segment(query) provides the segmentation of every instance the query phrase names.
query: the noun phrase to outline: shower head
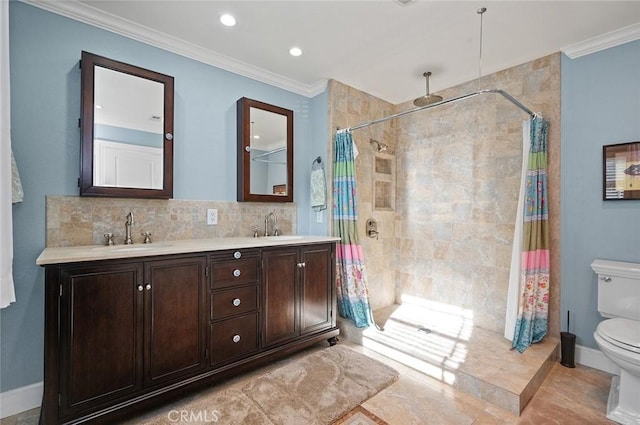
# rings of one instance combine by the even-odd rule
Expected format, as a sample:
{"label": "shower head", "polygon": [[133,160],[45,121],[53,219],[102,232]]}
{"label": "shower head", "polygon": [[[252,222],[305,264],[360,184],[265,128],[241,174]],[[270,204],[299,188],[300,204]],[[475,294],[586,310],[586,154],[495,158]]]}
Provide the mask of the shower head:
{"label": "shower head", "polygon": [[429,93],[429,77],[433,74],[429,71],[422,74],[426,79],[426,93],[424,96],[417,98],[413,102],[415,106],[420,107],[439,102],[443,100],[443,97],[435,95]]}
{"label": "shower head", "polygon": [[381,152],[386,151],[388,147],[388,145],[377,141],[373,139],[370,139],[370,143],[378,153]]}

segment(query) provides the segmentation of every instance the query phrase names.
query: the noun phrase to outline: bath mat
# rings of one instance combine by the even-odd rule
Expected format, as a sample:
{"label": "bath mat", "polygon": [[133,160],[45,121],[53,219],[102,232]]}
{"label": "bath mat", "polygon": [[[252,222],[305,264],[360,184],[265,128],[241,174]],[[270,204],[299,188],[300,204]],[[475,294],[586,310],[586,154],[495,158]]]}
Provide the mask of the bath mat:
{"label": "bath mat", "polygon": [[391,368],[375,360],[344,346],[334,346],[309,355],[253,380],[242,389],[276,425],[325,425],[330,424],[398,379],[398,372]]}
{"label": "bath mat", "polygon": [[[397,371],[352,349],[338,345],[315,352],[251,380],[240,389],[232,388],[213,392],[209,395],[197,396],[191,401],[184,401],[165,408],[164,412],[142,422],[148,425],[157,425],[182,423],[195,424],[205,424],[216,423],[228,425],[330,425],[398,379]],[[359,422],[342,422],[346,424]]]}
{"label": "bath mat", "polygon": [[336,421],[333,425],[389,425],[389,424],[363,407],[362,406],[358,406]]}

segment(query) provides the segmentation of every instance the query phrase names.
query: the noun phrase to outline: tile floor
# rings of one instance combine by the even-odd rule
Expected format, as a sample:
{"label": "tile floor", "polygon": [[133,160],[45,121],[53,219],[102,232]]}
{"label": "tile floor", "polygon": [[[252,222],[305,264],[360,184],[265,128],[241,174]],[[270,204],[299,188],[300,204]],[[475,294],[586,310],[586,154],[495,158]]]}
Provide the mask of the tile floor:
{"label": "tile floor", "polygon": [[382,333],[374,327],[363,329],[356,328],[351,320],[337,319],[344,338],[356,344],[369,348],[434,378],[446,383],[518,415],[545,379],[558,357],[558,340],[550,337],[530,347],[523,354],[511,349],[511,344],[503,335],[474,326],[472,316],[460,310],[421,300],[415,303],[394,304],[375,311],[374,318],[385,329]]}
{"label": "tile floor", "polygon": [[[577,425],[587,424],[594,425],[614,423],[605,418],[605,413],[611,375],[579,365],[574,369],[565,368],[557,362],[539,389],[520,417],[457,389],[439,380],[432,378],[362,346],[342,341],[341,343],[392,366],[400,372],[400,379],[364,403],[363,407],[391,425],[435,424],[452,425],[518,424],[537,425],[542,424]],[[253,377],[273,369],[292,359],[326,347],[326,344],[318,344],[296,355],[218,385],[210,391],[241,385]],[[34,409],[24,413],[0,420],[0,425],[37,425],[39,409]],[[171,410],[171,405],[127,421],[127,425],[142,423],[144,419],[164,410]],[[198,393],[188,399],[197,398]]]}

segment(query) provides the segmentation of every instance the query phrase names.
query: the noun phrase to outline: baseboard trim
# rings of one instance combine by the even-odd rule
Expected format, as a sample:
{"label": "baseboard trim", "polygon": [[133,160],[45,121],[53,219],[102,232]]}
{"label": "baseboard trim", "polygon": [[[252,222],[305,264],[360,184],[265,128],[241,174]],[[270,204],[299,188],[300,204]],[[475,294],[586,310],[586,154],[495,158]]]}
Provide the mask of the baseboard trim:
{"label": "baseboard trim", "polygon": [[612,374],[616,375],[620,375],[620,369],[599,350],[577,345],[576,348],[576,362],[580,364]]}
{"label": "baseboard trim", "polygon": [[21,387],[15,389],[0,393],[0,419],[15,415],[32,409],[41,405],[43,390],[43,382],[40,382]]}

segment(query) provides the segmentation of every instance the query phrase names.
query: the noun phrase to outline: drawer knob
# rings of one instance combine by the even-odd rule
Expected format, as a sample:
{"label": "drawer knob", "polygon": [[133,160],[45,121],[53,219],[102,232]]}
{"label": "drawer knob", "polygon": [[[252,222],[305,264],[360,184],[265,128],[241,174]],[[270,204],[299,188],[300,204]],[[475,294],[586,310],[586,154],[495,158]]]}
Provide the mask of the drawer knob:
{"label": "drawer knob", "polygon": [[239,269],[235,269],[233,272],[233,274],[235,277],[239,277],[241,275],[241,271]]}
{"label": "drawer knob", "polygon": [[235,253],[234,251],[233,257],[236,259],[240,259],[242,255],[241,252],[237,251]]}
{"label": "drawer knob", "polygon": [[138,291],[142,292],[144,288],[143,285],[138,285],[137,288]]}
{"label": "drawer knob", "polygon": [[145,287],[146,290],[150,290],[151,288],[151,284],[147,284]]}
{"label": "drawer knob", "polygon": [[240,340],[241,339],[239,335],[237,335],[237,334],[233,336],[232,340],[234,343],[238,343]]}
{"label": "drawer knob", "polygon": [[234,306],[238,307],[241,303],[241,300],[239,298],[235,298],[232,302]]}
{"label": "drawer knob", "polygon": [[304,262],[299,262],[301,263],[297,263],[297,267],[300,268],[304,268],[306,265],[306,263]]}

